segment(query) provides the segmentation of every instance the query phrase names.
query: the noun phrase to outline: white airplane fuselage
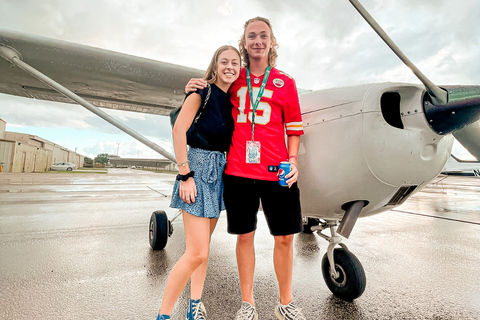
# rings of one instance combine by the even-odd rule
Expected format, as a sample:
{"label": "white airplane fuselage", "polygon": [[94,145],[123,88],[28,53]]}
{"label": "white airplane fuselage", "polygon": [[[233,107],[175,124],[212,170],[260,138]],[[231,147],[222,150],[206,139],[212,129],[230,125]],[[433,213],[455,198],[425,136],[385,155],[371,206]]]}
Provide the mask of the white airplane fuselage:
{"label": "white airplane fuselage", "polygon": [[454,139],[452,135],[439,135],[430,128],[425,117],[422,106],[425,89],[420,85],[397,83],[379,83],[311,92],[300,95],[300,100],[305,134],[302,138],[298,159],[299,167],[299,183],[303,216],[332,220],[341,220],[345,212],[341,206],[357,200],[367,201],[367,205],[362,209],[360,216],[368,216],[388,210],[403,203],[408,197],[435,178],[441,171],[450,155]]}

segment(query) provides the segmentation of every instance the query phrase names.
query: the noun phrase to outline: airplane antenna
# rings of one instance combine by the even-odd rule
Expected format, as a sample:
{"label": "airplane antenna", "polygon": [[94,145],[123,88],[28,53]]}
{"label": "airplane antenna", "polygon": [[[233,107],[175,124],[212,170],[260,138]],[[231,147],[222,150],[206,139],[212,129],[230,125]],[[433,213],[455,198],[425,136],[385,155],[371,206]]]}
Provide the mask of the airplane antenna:
{"label": "airplane antenna", "polygon": [[367,22],[382,39],[402,61],[406,66],[410,68],[420,81],[423,83],[432,99],[434,104],[438,106],[447,104],[448,100],[448,96],[446,91],[436,85],[425,76],[407,57],[393,41],[375,20],[361,4],[358,0],[349,0],[351,3]]}
{"label": "airplane antenna", "polygon": [[167,197],[167,195],[154,189],[149,186],[146,186],[153,191],[162,195],[165,197]]}

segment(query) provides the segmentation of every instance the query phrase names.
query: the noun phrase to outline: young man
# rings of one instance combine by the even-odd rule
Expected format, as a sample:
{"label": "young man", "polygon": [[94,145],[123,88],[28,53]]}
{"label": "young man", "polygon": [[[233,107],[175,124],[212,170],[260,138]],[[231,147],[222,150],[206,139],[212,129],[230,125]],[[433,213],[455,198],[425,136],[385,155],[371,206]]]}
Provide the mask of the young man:
{"label": "young man", "polygon": [[[224,198],[227,212],[228,232],[237,235],[237,262],[243,303],[236,315],[236,320],[257,320],[258,316],[254,303],[253,286],[255,262],[254,239],[257,215],[260,201],[271,233],[275,238],[274,253],[274,265],[280,292],[280,299],[274,311],[277,318],[283,320],[306,320],[293,301],[291,289],[293,256],[293,234],[301,232],[302,227],[299,192],[296,182],[298,177],[297,156],[303,128],[297,91],[295,82],[291,77],[275,68],[277,44],[269,20],[261,17],[257,17],[247,21],[244,26],[244,33],[239,42],[239,48],[245,63],[239,77],[232,85],[229,91],[233,108],[234,130],[224,175]],[[283,187],[278,184],[277,172],[271,170],[272,166],[277,166],[283,161],[290,161],[291,171],[287,176],[288,187]],[[202,87],[203,83],[194,79],[187,84],[186,91]],[[287,145],[285,145],[285,131],[287,135]]]}

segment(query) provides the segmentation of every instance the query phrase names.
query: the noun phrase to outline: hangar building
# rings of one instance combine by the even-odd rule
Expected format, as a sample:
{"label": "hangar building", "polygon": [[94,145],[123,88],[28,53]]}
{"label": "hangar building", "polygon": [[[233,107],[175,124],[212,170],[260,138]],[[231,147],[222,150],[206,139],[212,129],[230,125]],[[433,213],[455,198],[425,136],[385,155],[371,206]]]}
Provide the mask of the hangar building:
{"label": "hangar building", "polygon": [[52,164],[59,162],[70,162],[76,164],[79,168],[84,166],[84,156],[54,143],[34,135],[6,131],[6,122],[0,118],[0,172],[38,172],[47,171]]}

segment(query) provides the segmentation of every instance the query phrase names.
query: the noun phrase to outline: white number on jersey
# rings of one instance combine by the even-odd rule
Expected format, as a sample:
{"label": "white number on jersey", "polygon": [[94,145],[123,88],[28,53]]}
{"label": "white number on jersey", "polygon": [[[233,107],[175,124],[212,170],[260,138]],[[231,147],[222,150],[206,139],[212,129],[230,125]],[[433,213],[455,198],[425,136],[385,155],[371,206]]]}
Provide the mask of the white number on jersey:
{"label": "white number on jersey", "polygon": [[[255,124],[267,125],[270,121],[271,113],[271,107],[268,102],[260,101],[257,108],[255,118]],[[243,87],[237,91],[237,95],[240,99],[239,108],[239,113],[237,117],[237,123],[247,123],[247,116],[245,112],[247,104],[247,87]],[[265,89],[262,97],[268,98],[272,98],[273,92],[272,90]],[[260,87],[254,87],[253,90],[253,94],[255,98],[254,102],[255,101],[259,91]],[[248,120],[252,123],[252,111],[249,111],[248,116]],[[261,114],[261,116],[258,115]]]}

